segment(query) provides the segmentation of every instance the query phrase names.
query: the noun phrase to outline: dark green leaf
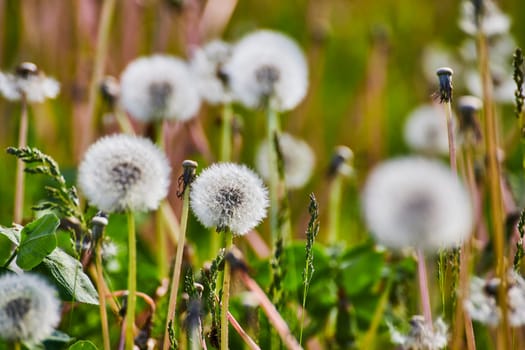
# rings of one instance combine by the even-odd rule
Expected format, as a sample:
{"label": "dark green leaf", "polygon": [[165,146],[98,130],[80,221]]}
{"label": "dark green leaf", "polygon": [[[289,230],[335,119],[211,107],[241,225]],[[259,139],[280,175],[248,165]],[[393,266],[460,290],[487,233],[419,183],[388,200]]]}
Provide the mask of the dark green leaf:
{"label": "dark green leaf", "polygon": [[92,342],[88,341],[77,341],[76,343],[69,347],[69,350],[98,350],[98,349]]}
{"label": "dark green leaf", "polygon": [[25,270],[29,270],[41,263],[43,259],[51,253],[56,247],[57,241],[55,232],[61,222],[56,215],[51,213],[43,216],[25,226],[21,233],[21,240],[16,262],[19,267]]}
{"label": "dark green leaf", "polygon": [[0,227],[0,235],[2,235],[6,237],[13,243],[17,245],[19,244],[20,240],[20,230],[16,228],[8,228],[1,226]]}
{"label": "dark green leaf", "polygon": [[[341,274],[341,278],[339,282],[344,288],[346,293],[349,295],[355,295],[363,292],[367,292],[371,287],[381,279],[384,266],[384,257],[383,253],[375,251],[372,245],[367,245],[354,248],[345,253],[341,258],[339,269]],[[366,274],[362,272],[366,270]]]}
{"label": "dark green leaf", "polygon": [[0,234],[0,266],[3,266],[7,261],[11,255],[12,253],[13,243],[7,236]]}
{"label": "dark green leaf", "polygon": [[80,262],[60,249],[57,248],[48,256],[43,260],[43,265],[52,278],[57,282],[61,295],[64,300],[76,301],[85,303],[98,305],[98,295],[96,290],[88,276],[83,271]]}

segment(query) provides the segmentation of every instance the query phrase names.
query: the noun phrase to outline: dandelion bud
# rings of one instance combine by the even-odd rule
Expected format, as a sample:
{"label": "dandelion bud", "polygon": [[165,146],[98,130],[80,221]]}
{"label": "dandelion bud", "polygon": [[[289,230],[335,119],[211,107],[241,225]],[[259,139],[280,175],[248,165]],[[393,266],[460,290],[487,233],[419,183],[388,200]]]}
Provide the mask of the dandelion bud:
{"label": "dandelion bud", "polygon": [[28,62],[23,62],[17,66],[15,70],[15,74],[19,77],[23,79],[27,79],[30,76],[35,76],[39,74],[39,72],[38,68],[34,63]]}
{"label": "dandelion bud", "polygon": [[453,89],[452,84],[452,80],[453,70],[448,67],[443,67],[438,69],[436,73],[439,79],[439,94],[441,103],[445,102],[446,104],[452,100],[452,91]]}
{"label": "dandelion bud", "polygon": [[103,97],[110,105],[114,105],[118,101],[120,94],[120,87],[119,83],[115,77],[111,76],[106,76],[100,84],[100,91]]}

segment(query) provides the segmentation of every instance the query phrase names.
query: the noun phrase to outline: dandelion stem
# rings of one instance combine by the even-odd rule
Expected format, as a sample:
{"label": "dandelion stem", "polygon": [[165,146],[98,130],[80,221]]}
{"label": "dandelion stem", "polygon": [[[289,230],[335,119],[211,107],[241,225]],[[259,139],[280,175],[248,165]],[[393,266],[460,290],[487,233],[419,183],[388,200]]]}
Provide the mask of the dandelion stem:
{"label": "dandelion stem", "polygon": [[417,249],[419,286],[421,301],[421,305],[424,317],[427,324],[432,328],[432,318],[430,298],[428,286],[427,270],[426,265],[424,253],[421,249]]}
{"label": "dandelion stem", "polygon": [[[164,215],[161,209],[158,209],[155,214],[155,233],[158,250],[156,255],[157,261],[158,274],[159,280],[167,277],[169,273],[168,268],[168,252],[167,237],[164,222]],[[164,151],[165,147],[164,142],[164,123],[162,118],[161,120],[157,121],[155,125],[156,136],[156,142],[160,149]]]}
{"label": "dandelion stem", "polygon": [[238,322],[229,311],[227,315],[229,321],[232,325],[232,326],[236,331],[247,346],[249,349],[254,350],[260,350],[260,348],[241,326]]}
{"label": "dandelion stem", "polygon": [[104,350],[110,350],[110,338],[108,324],[108,319],[106,305],[106,295],[104,285],[102,281],[104,280],[103,271],[102,259],[101,255],[102,247],[102,241],[100,238],[97,243],[96,250],[96,255],[95,260],[97,276],[97,285],[99,300],[99,308],[100,312],[103,341]]}
{"label": "dandelion stem", "polygon": [[450,166],[454,174],[457,174],[457,164],[456,149],[454,137],[452,109],[450,99],[445,104],[445,110],[447,126],[448,141],[449,145],[449,150]]}
{"label": "dandelion stem", "polygon": [[[223,284],[221,302],[221,335],[220,339],[221,343],[221,350],[226,350],[229,348],[228,341],[228,326],[229,326],[227,314],[228,314],[230,292],[231,272],[231,266],[227,259],[225,261],[223,279]],[[232,245],[233,237],[229,228],[224,232],[226,241],[225,248],[226,253],[231,249]]]}
{"label": "dandelion stem", "polygon": [[329,202],[329,208],[328,245],[335,245],[339,243],[339,227],[341,207],[342,192],[343,182],[343,177],[341,174],[337,173],[332,180],[330,185]]}
{"label": "dandelion stem", "polygon": [[14,350],[21,350],[21,345],[20,341],[15,341],[13,345]]}
{"label": "dandelion stem", "polygon": [[496,273],[501,282],[501,288],[498,289],[498,303],[501,308],[502,314],[502,321],[498,329],[498,349],[509,349],[508,335],[509,329],[507,315],[508,308],[506,300],[507,286],[507,277],[505,271],[504,251],[505,247],[504,236],[504,219],[502,197],[500,183],[500,171],[497,156],[498,147],[497,142],[496,116],[495,115],[492,94],[492,80],[489,65],[488,49],[486,39],[482,31],[478,31],[478,51],[479,63],[482,85],[484,109],[484,124],[486,148],[488,164],[488,173],[486,177],[489,182],[489,189],[490,199],[489,203],[492,216],[492,221],[494,237],[494,245],[496,260]]}
{"label": "dandelion stem", "polygon": [[136,237],[134,216],[132,211],[128,209],[127,214],[128,236],[128,244],[129,248],[128,257],[128,294],[127,301],[126,324],[126,345],[125,350],[133,350],[134,346],[134,327],[135,319],[136,297]]}
{"label": "dandelion stem", "polygon": [[178,241],[176,255],[175,265],[173,271],[170,296],[164,336],[164,344],[163,349],[168,350],[169,348],[168,326],[170,321],[174,320],[177,303],[177,296],[179,287],[185,241],[186,231],[189,212],[189,190],[187,187],[184,193],[181,220],[181,234]]}
{"label": "dandelion stem", "polygon": [[231,103],[225,103],[223,106],[222,116],[221,135],[221,146],[220,161],[227,162],[231,161],[232,147],[232,131],[233,111]]}
{"label": "dandelion stem", "polygon": [[115,117],[121,131],[127,134],[134,135],[135,133],[134,129],[131,123],[123,110],[119,107],[117,102],[117,104],[113,109],[113,113]]}
{"label": "dandelion stem", "polygon": [[[21,225],[23,217],[24,197],[24,163],[21,159],[17,159],[16,172],[15,197],[14,202],[14,212],[13,221]],[[18,144],[18,148],[20,149],[27,146],[28,120],[27,100],[26,99],[25,94],[22,94],[21,105],[21,113],[19,131]]]}

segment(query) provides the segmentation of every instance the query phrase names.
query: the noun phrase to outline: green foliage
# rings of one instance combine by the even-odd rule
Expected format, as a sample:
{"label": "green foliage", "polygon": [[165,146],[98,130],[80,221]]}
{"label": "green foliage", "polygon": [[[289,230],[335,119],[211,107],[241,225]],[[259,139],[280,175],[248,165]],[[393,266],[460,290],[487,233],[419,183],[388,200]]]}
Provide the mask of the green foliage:
{"label": "green foliage", "polygon": [[78,341],[72,345],[67,349],[71,350],[98,350],[98,349],[92,342],[88,341]]}
{"label": "green foliage", "polygon": [[57,244],[56,231],[60,223],[58,217],[51,213],[43,216],[25,226],[21,233],[21,241],[18,250],[17,258],[16,262],[19,267],[25,270],[30,270],[36,266],[56,248]]}

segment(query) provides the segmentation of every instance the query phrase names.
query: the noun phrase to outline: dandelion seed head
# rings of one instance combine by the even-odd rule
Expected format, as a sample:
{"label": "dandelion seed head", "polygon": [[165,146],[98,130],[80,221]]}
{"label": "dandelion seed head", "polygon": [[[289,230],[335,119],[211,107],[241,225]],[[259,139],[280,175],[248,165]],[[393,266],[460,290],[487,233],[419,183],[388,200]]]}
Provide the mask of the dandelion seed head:
{"label": "dandelion seed head", "polygon": [[[303,187],[307,183],[311,176],[315,162],[315,157],[313,151],[307,143],[287,133],[282,133],[279,137],[279,146],[283,159],[286,186],[290,189],[295,189]],[[268,141],[264,141],[259,147],[256,158],[256,167],[258,172],[265,179],[269,179],[270,175],[269,158],[269,146]]]}
{"label": "dandelion seed head", "polygon": [[392,325],[388,323],[392,342],[401,346],[402,349],[411,350],[437,350],[445,348],[448,342],[448,327],[444,321],[439,317],[435,322],[433,328],[425,322],[424,317],[420,315],[413,316],[409,322],[411,328],[408,334],[404,334],[399,331]]}
{"label": "dandelion seed head", "polygon": [[[493,86],[493,98],[497,103],[510,104],[514,102],[514,92],[516,87],[512,77],[512,72],[508,71],[504,68],[496,66],[491,66],[491,74]],[[470,69],[465,72],[464,78],[465,85],[470,94],[480,98],[483,98],[482,82],[478,72],[474,69]]]}
{"label": "dandelion seed head", "polygon": [[0,277],[0,337],[10,341],[23,341],[32,344],[39,343],[50,335],[58,324],[60,320],[60,302],[57,297],[56,290],[52,287],[44,280],[36,275],[26,273],[21,275],[11,274],[7,274]]}
{"label": "dandelion seed head", "polygon": [[471,0],[464,0],[461,5],[461,13],[459,21],[459,27],[467,34],[472,35],[476,35],[479,30],[489,37],[508,33],[511,23],[510,18],[500,10],[494,1],[490,0],[483,0],[481,4],[476,5]]}
{"label": "dandelion seed head", "polygon": [[448,154],[449,147],[448,140],[448,135],[446,121],[443,110],[438,106],[427,104],[418,107],[410,113],[405,124],[404,131],[404,137],[405,141],[410,148],[423,154],[438,155],[443,155]]}
{"label": "dandelion seed head", "polygon": [[251,170],[245,166],[231,163],[217,163],[207,168],[196,178],[191,187],[190,198],[191,207],[198,220],[206,227],[215,227],[219,231],[230,229],[234,234],[243,235],[256,226],[260,221],[266,217],[266,210],[268,206],[268,197],[267,190],[264,186],[261,179]]}
{"label": "dandelion seed head", "polygon": [[159,149],[149,140],[141,137],[120,134],[104,137],[93,144],[87,151],[79,168],[78,183],[90,203],[105,212],[117,212],[126,210],[139,211],[155,210],[161,201],[167,194],[170,181],[170,167],[167,159],[163,152]]}
{"label": "dandelion seed head", "polygon": [[233,93],[243,104],[250,108],[258,108],[268,99],[273,104],[272,108],[282,111],[293,109],[306,95],[308,84],[308,70],[306,60],[303,53],[296,43],[288,37],[280,33],[268,30],[259,30],[245,36],[235,45],[230,59],[224,66],[223,70],[229,78]]}
{"label": "dandelion seed head", "polygon": [[417,157],[406,157],[383,162],[372,171],[368,178],[362,194],[364,214],[368,227],[379,243],[394,249],[413,247],[431,252],[437,250],[456,246],[469,236],[472,227],[473,217],[472,208],[468,194],[455,175],[440,162]]}
{"label": "dandelion seed head", "polygon": [[214,40],[195,50],[194,55],[190,63],[190,66],[197,80],[197,84],[199,92],[202,98],[211,104],[229,103],[232,99],[232,95],[229,88],[229,80],[227,75],[223,73],[223,66],[231,56],[232,47],[228,43],[218,40]]}
{"label": "dandelion seed head", "polygon": [[164,119],[188,120],[197,114],[200,104],[200,99],[195,82],[187,64],[179,58],[164,55],[155,55],[139,58],[129,63],[121,75],[121,103],[125,110],[129,112],[131,116],[140,121],[147,122]]}
{"label": "dandelion seed head", "polygon": [[60,89],[60,84],[54,79],[46,76],[35,64],[28,62],[23,62],[15,70],[15,74],[8,74],[0,72],[0,93],[7,99],[11,101],[20,101],[24,95],[28,103],[39,103],[43,102],[48,98],[52,99],[58,96]]}

